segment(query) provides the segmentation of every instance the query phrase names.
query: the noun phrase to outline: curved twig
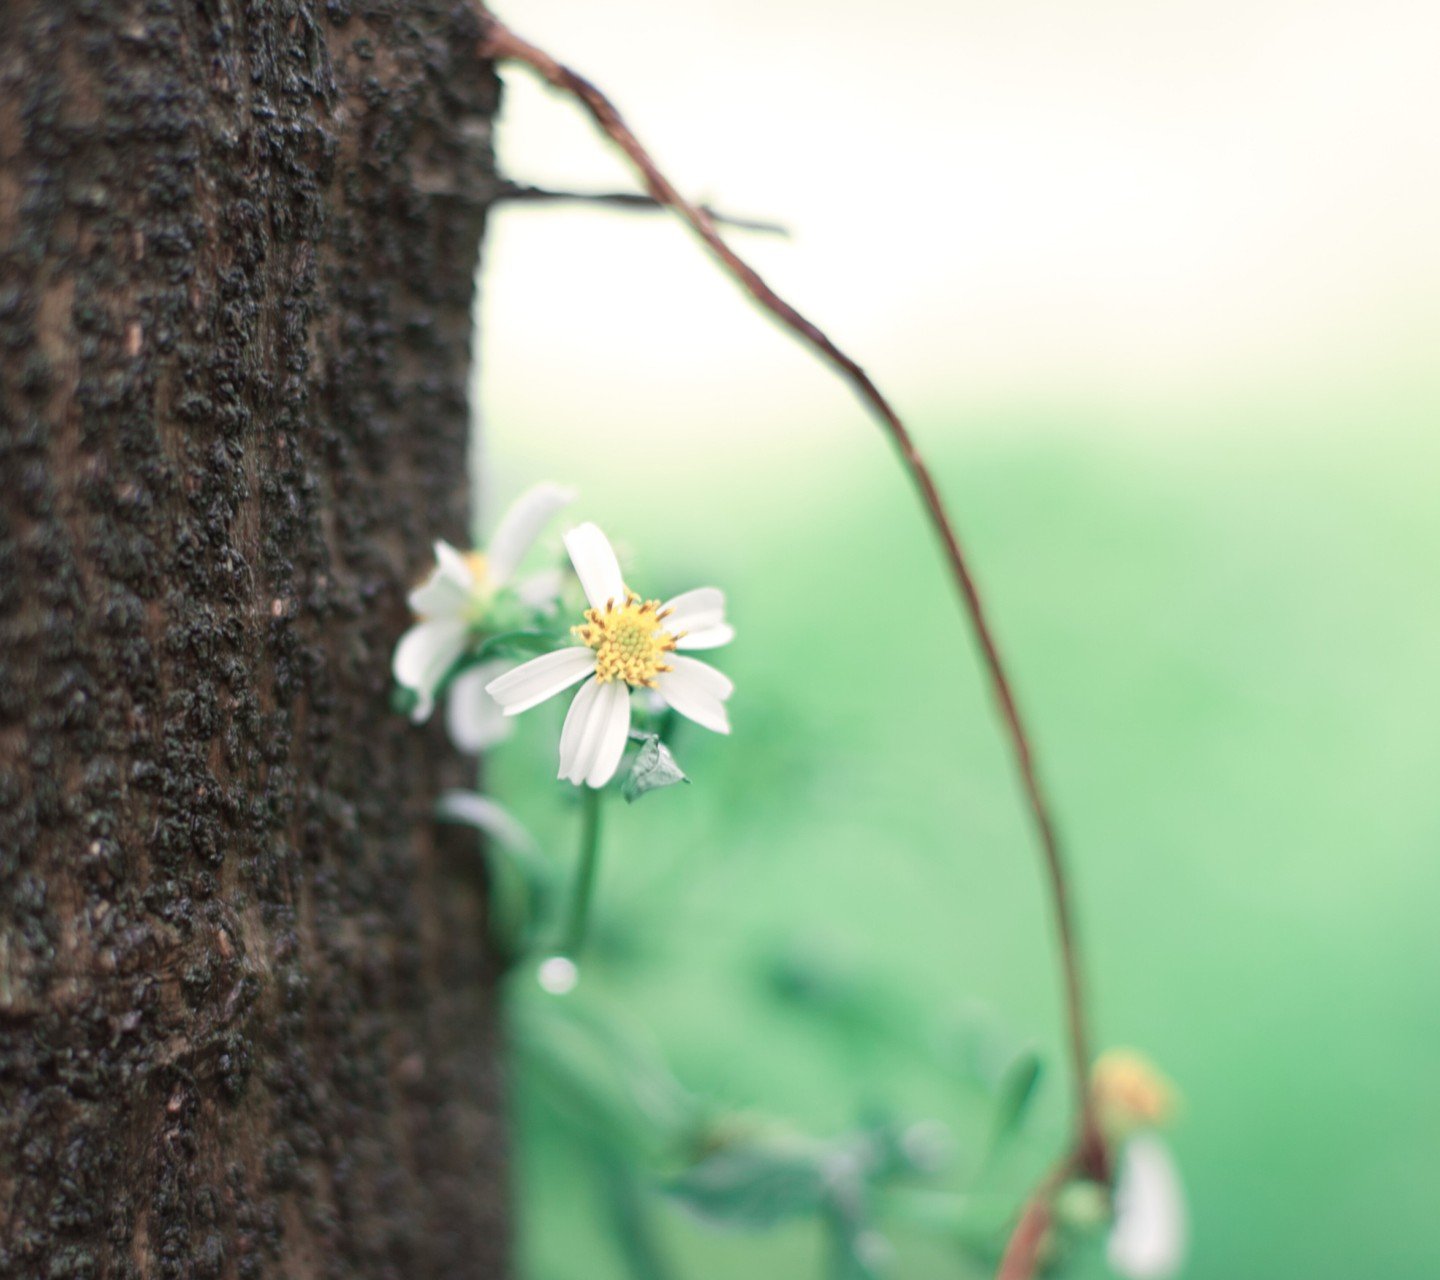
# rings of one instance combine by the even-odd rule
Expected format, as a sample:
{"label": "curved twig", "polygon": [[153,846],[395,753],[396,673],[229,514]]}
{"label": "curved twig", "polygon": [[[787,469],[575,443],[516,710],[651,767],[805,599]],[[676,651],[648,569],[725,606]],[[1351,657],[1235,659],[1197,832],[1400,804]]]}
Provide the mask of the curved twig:
{"label": "curved twig", "polygon": [[1028,1280],[1037,1274],[1053,1218],[1053,1204],[1055,1196],[1077,1171],[1077,1157],[1074,1151],[1065,1155],[1048,1173],[1024,1204],[1002,1256],[995,1280]]}
{"label": "curved twig", "polygon": [[[889,436],[911,478],[940,541],[953,580],[976,637],[1006,729],[1041,848],[1060,947],[1072,1082],[1078,1126],[1072,1147],[1057,1169],[1103,1180],[1108,1176],[1108,1160],[1088,1086],[1090,1057],[1083,988],[1070,895],[1057,835],[1035,766],[1031,744],[981,598],[957,534],[929,470],[902,419],[863,368],[817,326],[776,293],[721,237],[712,213],[686,199],[659,168],[607,96],[592,83],[514,32],[475,0],[482,25],[481,57],[522,63],[554,87],[579,102],[608,139],[630,159],[652,199],[678,213],[726,272],[767,312],[842,375]],[[1027,1205],[1015,1234],[1043,1236],[1053,1192],[1046,1181]],[[1019,1269],[1018,1244],[1006,1253],[1017,1258],[1005,1280],[1018,1280],[1029,1273]]]}

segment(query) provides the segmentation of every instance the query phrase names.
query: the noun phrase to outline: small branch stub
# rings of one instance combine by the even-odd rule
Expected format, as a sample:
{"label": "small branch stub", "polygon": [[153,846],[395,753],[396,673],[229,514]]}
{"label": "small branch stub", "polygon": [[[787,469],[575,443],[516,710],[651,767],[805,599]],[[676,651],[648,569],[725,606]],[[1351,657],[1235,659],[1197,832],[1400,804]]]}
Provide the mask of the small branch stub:
{"label": "small branch stub", "polygon": [[[651,196],[635,192],[593,192],[555,189],[506,181],[500,185],[495,198],[497,203],[576,203],[606,206],[635,211],[668,211],[668,207]],[[700,205],[716,225],[753,233],[789,237],[790,229],[776,222],[740,217],[720,212],[708,205]]]}

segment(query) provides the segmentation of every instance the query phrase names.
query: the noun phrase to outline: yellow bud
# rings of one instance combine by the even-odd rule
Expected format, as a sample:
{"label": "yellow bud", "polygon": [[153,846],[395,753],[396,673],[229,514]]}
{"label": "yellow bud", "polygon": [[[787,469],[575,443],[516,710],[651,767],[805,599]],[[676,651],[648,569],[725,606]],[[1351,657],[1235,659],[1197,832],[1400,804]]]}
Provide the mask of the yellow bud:
{"label": "yellow bud", "polygon": [[1118,1140],[1140,1129],[1162,1127],[1172,1118],[1178,1097],[1173,1084],[1144,1056],[1132,1050],[1112,1049],[1101,1055],[1092,1067],[1091,1086],[1101,1125],[1112,1140]]}

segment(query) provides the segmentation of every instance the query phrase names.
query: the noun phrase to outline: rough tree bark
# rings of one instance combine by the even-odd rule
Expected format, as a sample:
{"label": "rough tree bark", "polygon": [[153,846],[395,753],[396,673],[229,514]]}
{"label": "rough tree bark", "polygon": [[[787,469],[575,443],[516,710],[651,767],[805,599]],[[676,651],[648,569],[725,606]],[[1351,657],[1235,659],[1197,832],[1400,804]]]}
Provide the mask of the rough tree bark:
{"label": "rough tree bark", "polygon": [[483,890],[470,850],[443,846],[427,819],[444,770],[442,744],[388,711],[388,653],[404,622],[403,592],[436,535],[462,537],[472,267],[495,184],[490,139],[498,82],[475,58],[475,22],[453,0],[0,0],[0,1276],[86,1279],[147,1277],[474,1277],[504,1272],[505,1236],[493,986],[480,945]]}

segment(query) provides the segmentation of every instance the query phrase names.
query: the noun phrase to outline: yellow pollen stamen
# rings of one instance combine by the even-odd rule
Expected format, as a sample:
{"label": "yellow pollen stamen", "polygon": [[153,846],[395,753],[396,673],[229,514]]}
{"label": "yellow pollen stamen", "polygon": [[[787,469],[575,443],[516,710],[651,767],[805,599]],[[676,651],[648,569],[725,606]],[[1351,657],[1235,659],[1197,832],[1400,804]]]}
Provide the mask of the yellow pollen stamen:
{"label": "yellow pollen stamen", "polygon": [[463,558],[467,566],[471,571],[477,586],[485,584],[489,578],[488,562],[486,554],[482,551],[474,550],[464,553]]}
{"label": "yellow pollen stamen", "polygon": [[623,601],[608,600],[603,610],[591,608],[584,612],[585,623],[571,628],[575,638],[597,652],[596,671],[599,683],[623,679],[629,686],[655,688],[658,675],[674,668],[663,660],[665,655],[674,650],[679,636],[660,625],[669,611],[660,611],[660,602],[655,600],[642,601],[640,597],[627,589]]}

